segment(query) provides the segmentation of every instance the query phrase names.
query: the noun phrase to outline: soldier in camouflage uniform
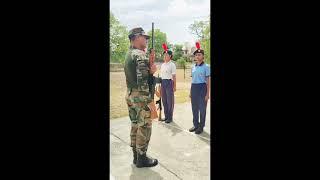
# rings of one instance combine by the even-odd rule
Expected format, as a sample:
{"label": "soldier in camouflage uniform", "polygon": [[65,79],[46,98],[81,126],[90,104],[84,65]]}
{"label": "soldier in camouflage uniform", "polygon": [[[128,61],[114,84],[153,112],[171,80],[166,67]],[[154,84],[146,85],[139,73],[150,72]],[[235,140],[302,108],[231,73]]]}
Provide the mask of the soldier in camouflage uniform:
{"label": "soldier in camouflage uniform", "polygon": [[131,45],[126,57],[124,70],[125,70],[127,89],[126,101],[128,106],[130,121],[131,119],[131,145],[133,152],[134,158],[133,163],[138,167],[149,167],[156,166],[158,163],[157,159],[153,159],[146,156],[146,154],[151,135],[152,123],[150,116],[150,108],[152,108],[149,104],[153,101],[151,97],[149,88],[148,79],[157,69],[153,66],[150,70],[149,62],[150,58],[154,58],[154,51],[152,51],[149,58],[148,59],[144,50],[147,46],[147,40],[150,38],[145,33],[142,28],[135,28],[129,31],[129,37]]}

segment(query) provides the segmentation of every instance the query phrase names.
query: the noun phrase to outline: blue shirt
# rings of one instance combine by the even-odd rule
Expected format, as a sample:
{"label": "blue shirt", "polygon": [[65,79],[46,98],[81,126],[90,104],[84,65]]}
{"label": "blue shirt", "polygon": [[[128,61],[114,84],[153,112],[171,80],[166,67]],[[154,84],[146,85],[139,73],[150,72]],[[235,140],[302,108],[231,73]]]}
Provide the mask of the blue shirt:
{"label": "blue shirt", "polygon": [[192,84],[195,84],[206,83],[206,78],[210,76],[210,68],[206,63],[205,65],[203,61],[200,65],[194,64],[192,67],[191,71],[192,73],[191,72],[192,76],[191,74],[192,80]]}

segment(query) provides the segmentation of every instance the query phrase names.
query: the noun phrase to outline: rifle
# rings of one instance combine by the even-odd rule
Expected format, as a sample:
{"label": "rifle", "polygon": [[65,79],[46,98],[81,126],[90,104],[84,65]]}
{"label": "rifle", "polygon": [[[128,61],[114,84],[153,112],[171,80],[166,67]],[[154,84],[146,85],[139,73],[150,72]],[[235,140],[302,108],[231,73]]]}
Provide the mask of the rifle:
{"label": "rifle", "polygon": [[152,49],[154,49],[154,23],[152,21]]}
{"label": "rifle", "polygon": [[[161,82],[163,80],[159,77],[159,73],[157,79],[155,76],[151,75],[149,77],[149,81],[148,81],[150,93],[151,99],[154,100],[155,88],[156,84],[160,84],[160,90],[161,88]],[[156,100],[156,104],[159,104],[158,109],[159,110],[160,108],[160,112],[158,117],[160,122],[161,118],[162,105],[161,103],[161,96],[160,94],[160,98],[157,102]],[[151,36],[152,42],[150,52],[150,54],[152,49],[153,51],[154,47],[154,24],[152,21],[152,38]],[[151,112],[151,117],[152,119],[157,117],[157,112],[155,111],[156,112]],[[148,64],[150,64],[150,69],[154,63],[154,61],[152,61]],[[156,107],[155,106],[154,101],[152,101],[152,106]]]}
{"label": "rifle", "polygon": [[[155,89],[156,81],[155,83],[155,78],[154,76],[150,74],[148,80],[149,89],[151,98],[153,101],[154,97]],[[151,56],[151,52],[154,48],[154,24],[152,21],[152,33],[151,40],[152,38],[152,43],[151,47],[152,46],[150,50],[150,54]],[[150,61],[149,64],[150,67],[149,67],[151,70],[152,65],[153,67],[154,61]]]}
{"label": "rifle", "polygon": [[158,118],[158,121],[163,121],[161,117],[162,108],[161,97],[161,80],[163,79],[159,78],[159,74],[158,73],[158,78],[155,80],[158,82],[155,82],[160,84],[159,87],[159,93],[160,91],[159,96],[159,100],[155,102],[157,103],[155,104],[159,104],[158,107],[157,111],[158,110],[160,110]]}
{"label": "rifle", "polygon": [[[155,106],[154,101],[154,95],[155,91],[156,79],[153,75],[150,74],[148,79],[148,83],[149,87],[150,96],[152,100],[151,106],[153,106],[155,110]],[[151,53],[154,48],[154,24],[152,21],[152,42],[150,52],[150,56],[151,54]],[[151,119],[153,119],[157,118],[157,111],[151,111]],[[154,64],[154,60],[153,60],[149,62],[149,66],[151,66],[148,68],[152,69],[151,68]]]}

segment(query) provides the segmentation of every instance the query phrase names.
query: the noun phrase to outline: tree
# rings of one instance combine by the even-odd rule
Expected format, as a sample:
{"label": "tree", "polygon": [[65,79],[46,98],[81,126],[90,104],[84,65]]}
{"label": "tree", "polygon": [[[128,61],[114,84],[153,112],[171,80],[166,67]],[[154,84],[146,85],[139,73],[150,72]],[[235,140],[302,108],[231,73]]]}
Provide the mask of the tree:
{"label": "tree", "polygon": [[206,63],[210,64],[210,39],[210,20],[208,21],[196,21],[192,24],[189,27],[190,32],[195,35],[198,40],[199,42],[200,40],[201,48],[202,49],[203,49],[205,53],[205,57]]}
{"label": "tree", "polygon": [[121,24],[114,16],[110,11],[110,50],[109,48],[110,54],[110,58],[111,62],[119,62],[123,63],[125,59],[125,55],[128,49],[130,43],[128,37],[128,32],[125,26],[121,25]]}
{"label": "tree", "polygon": [[211,58],[210,54],[211,56],[210,45],[210,25],[207,25],[204,30],[204,38],[200,40],[200,42],[202,45],[202,47],[205,52],[205,57],[204,57],[207,63],[210,64],[211,61],[210,56]]}
{"label": "tree", "polygon": [[189,26],[189,29],[192,34],[197,35],[195,36],[199,39],[203,39],[204,37],[205,31],[204,33],[206,26],[207,28],[207,23],[204,21],[195,21],[194,23]]}
{"label": "tree", "polygon": [[176,61],[182,57],[183,55],[183,50],[182,49],[183,45],[176,44],[175,46],[174,44],[173,55],[173,60]]}
{"label": "tree", "polygon": [[179,64],[181,68],[182,66],[184,70],[184,80],[185,78],[185,74],[186,62],[186,58],[185,57],[181,57],[177,60],[177,64]]}
{"label": "tree", "polygon": [[[160,31],[160,29],[154,29],[154,46],[156,54],[156,59],[159,61],[161,61],[161,59],[163,51],[162,44],[164,43],[168,44],[167,42],[167,38],[166,33]],[[152,31],[151,29],[148,33],[148,34],[150,37],[149,41],[148,42],[148,49],[151,49],[152,43],[151,34],[152,36]]]}

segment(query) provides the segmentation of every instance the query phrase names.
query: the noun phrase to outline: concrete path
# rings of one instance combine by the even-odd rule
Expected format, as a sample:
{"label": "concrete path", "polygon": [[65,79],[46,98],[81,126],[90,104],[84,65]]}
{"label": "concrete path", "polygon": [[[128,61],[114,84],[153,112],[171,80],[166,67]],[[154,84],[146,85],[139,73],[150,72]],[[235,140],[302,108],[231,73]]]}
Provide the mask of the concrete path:
{"label": "concrete path", "polygon": [[208,101],[206,120],[206,126],[203,133],[199,135],[189,132],[188,129],[192,127],[192,112],[190,102],[181,104],[176,104],[174,111],[174,122],[167,124],[163,122],[153,121],[152,133],[147,154],[153,158],[157,158],[159,162],[157,166],[150,168],[136,168],[132,161],[133,160],[131,147],[130,146],[130,121],[128,117],[114,119],[110,121],[110,155],[111,159],[110,164],[110,179],[119,180],[195,180],[206,180],[210,179],[210,101]]}

